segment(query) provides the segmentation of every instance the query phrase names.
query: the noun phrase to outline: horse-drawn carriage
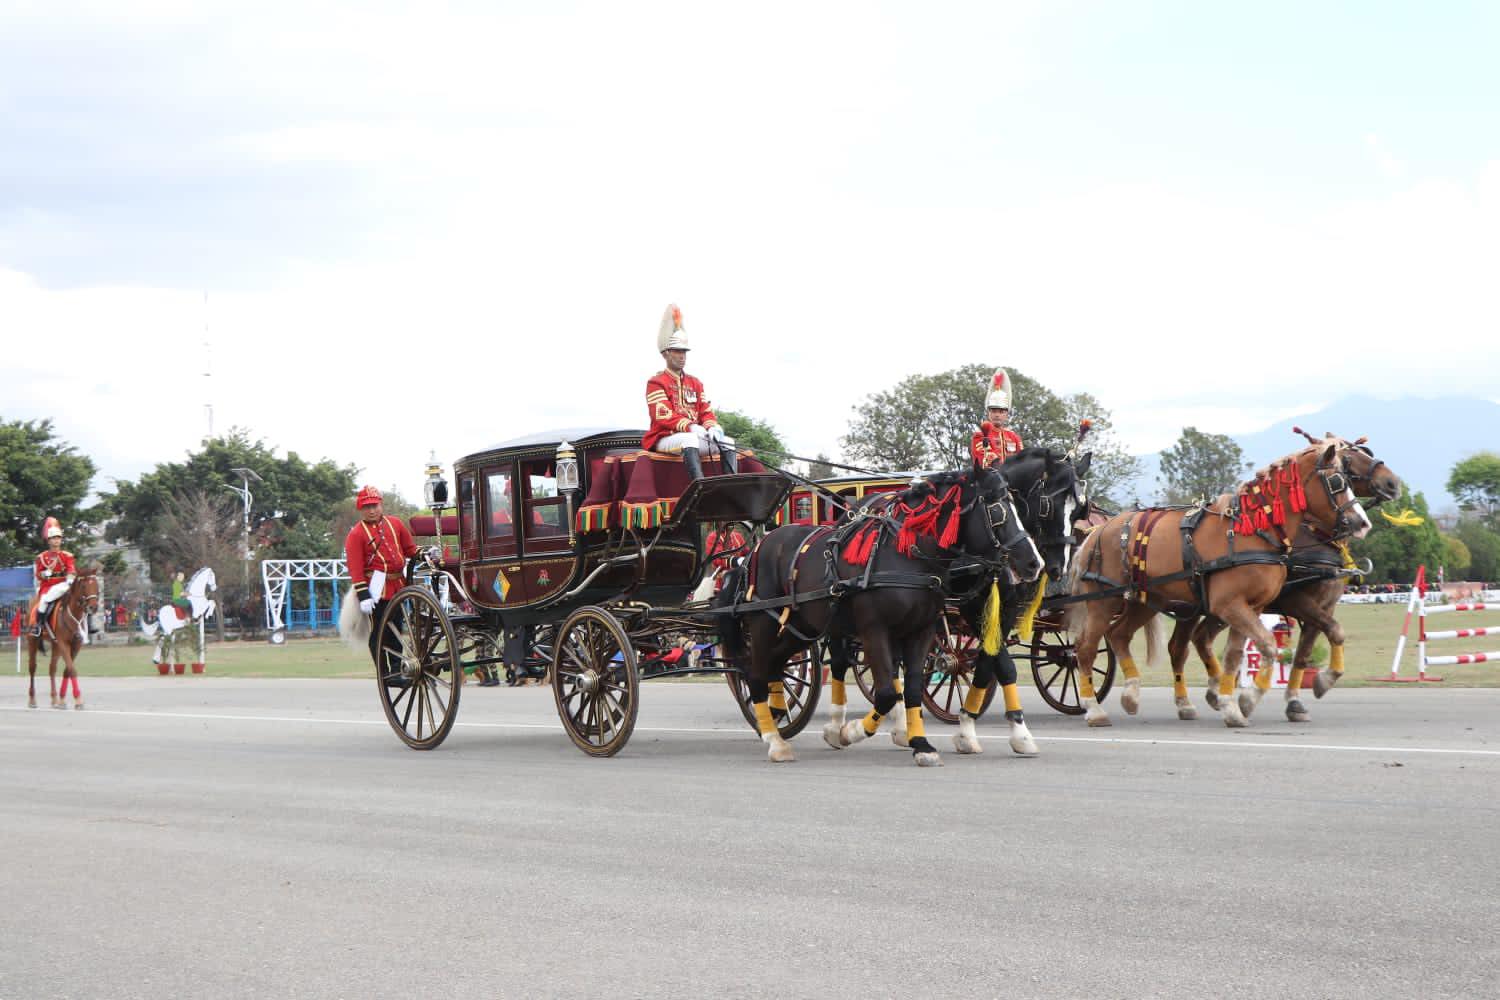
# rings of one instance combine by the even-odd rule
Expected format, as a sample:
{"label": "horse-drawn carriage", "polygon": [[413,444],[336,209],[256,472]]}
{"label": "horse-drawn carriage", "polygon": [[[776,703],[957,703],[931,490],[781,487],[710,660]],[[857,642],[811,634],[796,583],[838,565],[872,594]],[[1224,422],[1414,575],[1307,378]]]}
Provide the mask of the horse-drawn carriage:
{"label": "horse-drawn carriage", "polygon": [[[414,519],[414,535],[457,534],[457,552],[445,551],[390,600],[376,627],[380,638],[378,685],[387,719],[407,745],[424,750],[438,746],[453,726],[465,672],[529,658],[545,658],[560,718],[573,743],[590,755],[613,756],[628,742],[636,719],[641,679],[723,673],[750,720],[743,682],[715,648],[715,626],[721,611],[688,599],[717,554],[704,552],[703,526],[737,523],[749,538],[782,506],[792,482],[742,451],[737,475],[721,474],[718,456],[705,457],[705,477],[691,482],[679,457],[640,450],[640,431],[583,429],[543,433],[505,442],[455,462],[455,515],[440,514],[450,507],[446,482],[430,474],[428,499],[439,512],[435,518]],[[804,656],[787,667],[782,681],[787,705],[780,722],[788,737],[805,727],[817,704],[822,677],[816,662]]]}

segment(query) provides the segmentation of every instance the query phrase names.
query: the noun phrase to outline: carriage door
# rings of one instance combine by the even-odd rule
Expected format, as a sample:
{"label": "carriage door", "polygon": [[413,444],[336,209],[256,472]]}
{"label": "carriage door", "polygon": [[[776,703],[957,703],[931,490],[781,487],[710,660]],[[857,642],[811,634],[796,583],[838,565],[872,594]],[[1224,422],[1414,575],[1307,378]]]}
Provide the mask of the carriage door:
{"label": "carriage door", "polygon": [[572,574],[574,562],[568,527],[566,502],[558,490],[553,458],[523,462],[518,483],[523,515],[518,521],[522,537],[521,541],[527,601],[536,601],[555,593],[567,584]]}
{"label": "carriage door", "polygon": [[483,503],[480,514],[482,564],[466,582],[476,599],[492,606],[512,605],[525,602],[514,519],[515,501],[514,464],[485,467],[481,472]]}
{"label": "carriage door", "polygon": [[481,557],[480,526],[478,507],[478,493],[476,487],[476,479],[474,473],[464,473],[459,479],[460,549],[462,562],[471,564],[478,562]]}

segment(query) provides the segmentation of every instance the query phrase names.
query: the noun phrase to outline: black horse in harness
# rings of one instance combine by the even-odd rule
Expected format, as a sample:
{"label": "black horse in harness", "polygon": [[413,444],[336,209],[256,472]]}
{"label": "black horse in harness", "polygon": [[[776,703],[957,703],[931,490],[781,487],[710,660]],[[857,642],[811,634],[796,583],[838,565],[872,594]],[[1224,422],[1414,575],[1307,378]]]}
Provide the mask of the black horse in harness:
{"label": "black horse in harness", "polygon": [[921,718],[921,671],[934,639],[955,562],[975,561],[997,573],[1006,565],[1022,581],[1035,579],[1043,566],[1040,556],[1021,524],[1004,474],[997,469],[977,469],[928,476],[903,493],[882,495],[853,510],[833,527],[787,526],[773,530],[758,544],[745,565],[733,570],[717,602],[733,609],[720,633],[727,652],[742,668],[748,658],[747,681],[759,731],[769,747],[769,759],[778,763],[795,759],[791,746],[778,733],[773,713],[781,700],[778,682],[772,682],[790,658],[824,635],[859,638],[875,680],[875,707],[867,716],[842,728],[844,747],[873,735],[900,698],[894,685],[893,663],[906,664],[905,705],[910,744],[920,765],[941,764],[940,757],[925,737]]}

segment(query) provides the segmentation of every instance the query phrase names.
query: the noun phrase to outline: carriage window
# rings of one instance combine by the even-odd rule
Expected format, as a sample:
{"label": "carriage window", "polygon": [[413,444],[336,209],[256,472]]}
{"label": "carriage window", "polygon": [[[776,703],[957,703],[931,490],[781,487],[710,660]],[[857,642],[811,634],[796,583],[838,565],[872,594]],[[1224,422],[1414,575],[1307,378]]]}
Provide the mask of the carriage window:
{"label": "carriage window", "polygon": [[488,515],[486,536],[492,538],[511,537],[514,533],[513,520],[511,512],[510,481],[511,477],[508,472],[492,472],[487,475],[487,511]]}
{"label": "carriage window", "polygon": [[460,497],[461,519],[463,538],[467,541],[473,541],[477,536],[476,506],[476,496],[473,476],[465,475],[460,481],[459,487]]}
{"label": "carriage window", "polygon": [[793,521],[802,524],[808,524],[813,522],[813,497],[805,493],[794,496]]}
{"label": "carriage window", "polygon": [[567,531],[564,503],[558,489],[555,469],[551,461],[524,463],[523,470],[525,495],[523,500],[526,513],[525,532],[528,538],[553,537],[565,535]]}

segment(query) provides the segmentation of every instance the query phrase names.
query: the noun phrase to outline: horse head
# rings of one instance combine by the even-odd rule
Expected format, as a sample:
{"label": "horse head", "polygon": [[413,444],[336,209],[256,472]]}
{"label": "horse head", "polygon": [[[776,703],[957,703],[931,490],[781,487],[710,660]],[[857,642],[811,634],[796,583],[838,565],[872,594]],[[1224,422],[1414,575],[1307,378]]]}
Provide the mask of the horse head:
{"label": "horse head", "polygon": [[1043,560],[1017,509],[1006,473],[997,467],[982,468],[977,465],[963,480],[962,519],[959,526],[962,545],[968,554],[993,562],[1004,561],[1015,583],[1034,581],[1043,570]]}
{"label": "horse head", "polygon": [[1340,450],[1342,468],[1357,496],[1373,498],[1378,503],[1395,500],[1399,497],[1402,487],[1402,478],[1373,455],[1372,451],[1365,444],[1365,438],[1361,437]]}
{"label": "horse head", "polygon": [[1087,452],[1078,460],[1049,448],[1029,448],[1007,460],[1002,467],[1026,531],[1033,537],[1040,551],[1048,579],[1062,579],[1070,562],[1075,539],[1074,525],[1087,511],[1087,482],[1085,478],[1091,459]]}
{"label": "horse head", "polygon": [[98,568],[92,567],[77,573],[71,592],[72,599],[84,614],[92,614],[98,611],[101,598],[102,588]]}
{"label": "horse head", "polygon": [[[1345,471],[1345,464],[1351,454],[1362,454],[1349,442],[1330,436],[1290,459],[1295,463],[1297,476],[1304,487],[1307,517],[1325,529],[1336,539],[1363,538],[1370,530],[1372,525],[1352,486],[1351,474]],[[1370,466],[1364,466],[1367,472],[1372,471]]]}

